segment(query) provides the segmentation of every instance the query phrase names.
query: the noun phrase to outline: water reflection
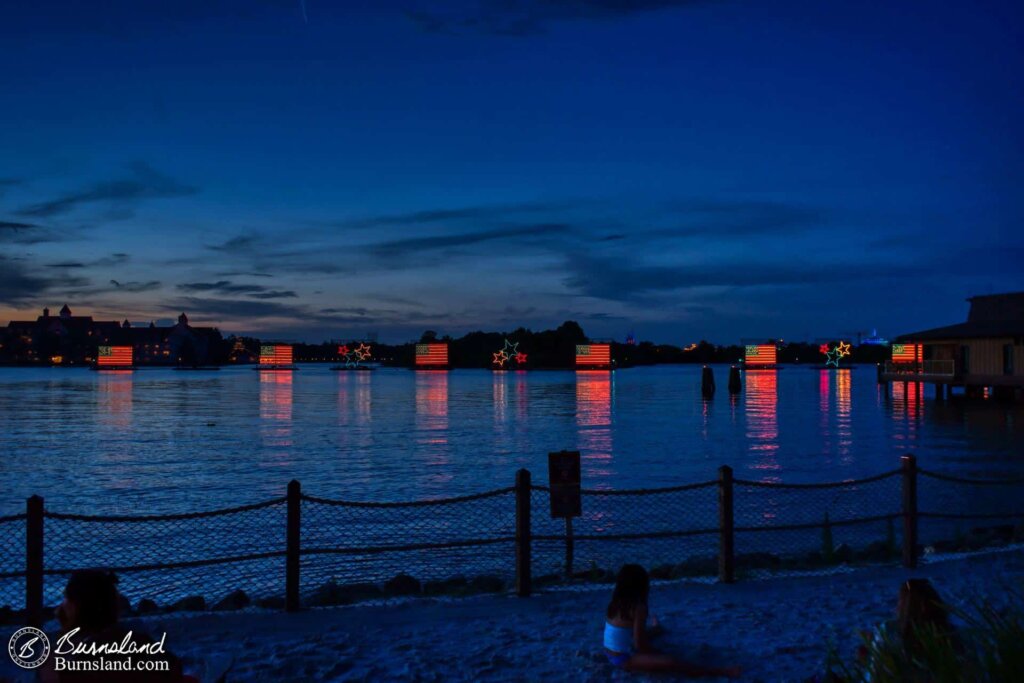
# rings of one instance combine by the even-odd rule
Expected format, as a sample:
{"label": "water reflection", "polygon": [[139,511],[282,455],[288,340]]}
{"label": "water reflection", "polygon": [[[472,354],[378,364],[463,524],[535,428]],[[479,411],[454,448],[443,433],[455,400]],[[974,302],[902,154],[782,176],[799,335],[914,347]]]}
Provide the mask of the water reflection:
{"label": "water reflection", "polygon": [[263,446],[275,454],[289,456],[292,445],[293,395],[293,372],[259,372],[260,388],[260,432]]}
{"label": "water reflection", "polygon": [[576,371],[576,417],[579,448],[581,452],[581,458],[587,462],[587,475],[604,478],[611,474],[609,467],[613,454],[612,415],[612,403],[614,387],[614,372],[593,370],[595,371]]}
{"label": "water reflection", "polygon": [[893,382],[891,386],[892,398],[890,413],[892,417],[903,430],[893,432],[893,438],[897,443],[897,447],[902,449],[913,448],[918,436],[923,401],[922,392],[922,384],[914,382]]}
{"label": "water reflection", "polygon": [[498,428],[506,422],[508,405],[508,389],[506,381],[506,373],[501,371],[494,371],[492,379],[492,398],[494,413],[494,419],[495,427]]}
{"label": "water reflection", "polygon": [[447,445],[449,421],[448,414],[448,389],[449,373],[445,371],[428,371],[420,370],[415,373],[415,418],[418,443],[422,445],[439,446]]}
{"label": "water reflection", "polygon": [[133,370],[106,370],[97,374],[97,411],[98,421],[102,424],[123,429],[131,427],[132,421],[133,385]]}
{"label": "water reflection", "polygon": [[338,426],[354,428],[370,427],[372,420],[372,379],[369,372],[338,372],[337,409]]}
{"label": "water reflection", "polygon": [[778,370],[758,370],[746,373],[746,389],[745,394],[747,450],[756,457],[747,467],[761,472],[763,481],[774,481],[779,479],[778,475],[769,473],[778,472],[781,468],[776,457],[779,449],[778,410]]}
{"label": "water reflection", "polygon": [[841,461],[845,464],[849,462],[851,458],[852,432],[851,407],[851,386],[852,372],[848,370],[839,370],[835,371],[836,379],[836,433],[838,440],[838,451]]}
{"label": "water reflection", "polygon": [[371,373],[367,372],[355,372],[350,374],[354,374],[355,394],[355,409],[356,423],[360,426],[369,426],[372,421],[372,380]]}

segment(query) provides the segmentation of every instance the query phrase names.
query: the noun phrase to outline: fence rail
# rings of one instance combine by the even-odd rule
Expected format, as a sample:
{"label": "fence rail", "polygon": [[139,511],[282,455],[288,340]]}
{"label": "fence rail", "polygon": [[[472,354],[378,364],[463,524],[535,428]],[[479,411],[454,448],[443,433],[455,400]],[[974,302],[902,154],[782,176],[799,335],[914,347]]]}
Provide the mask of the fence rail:
{"label": "fence rail", "polygon": [[[381,594],[377,583],[386,581],[391,595],[427,592],[474,584],[514,588],[518,595],[529,596],[536,584],[583,576],[607,581],[618,562],[645,560],[657,578],[708,576],[729,584],[749,571],[832,564],[856,560],[897,561],[914,568],[920,555],[922,530],[936,547],[948,542],[949,523],[973,520],[1001,520],[1007,523],[985,532],[1003,539],[1024,540],[1024,525],[1008,524],[1024,518],[1024,496],[1019,495],[1024,479],[984,480],[959,477],[918,469],[913,455],[901,458],[901,468],[861,479],[805,485],[735,479],[731,468],[722,466],[715,480],[665,488],[616,490],[581,489],[583,515],[574,519],[553,519],[547,514],[549,487],[532,484],[530,471],[519,470],[514,486],[453,498],[400,502],[347,501],[304,494],[298,481],[291,481],[284,496],[253,504],[205,512],[128,516],[69,514],[48,510],[39,496],[28,498],[25,513],[0,517],[0,602],[23,592],[26,621],[39,624],[47,597],[56,595],[56,580],[77,569],[102,566],[120,573],[125,594],[174,597],[196,585],[227,587],[247,586],[268,605],[296,611],[304,603],[336,604]],[[464,577],[469,568],[478,572],[477,580]],[[1009,496],[991,495],[992,488],[1002,488]],[[981,489],[983,497],[971,500],[968,493]]]}

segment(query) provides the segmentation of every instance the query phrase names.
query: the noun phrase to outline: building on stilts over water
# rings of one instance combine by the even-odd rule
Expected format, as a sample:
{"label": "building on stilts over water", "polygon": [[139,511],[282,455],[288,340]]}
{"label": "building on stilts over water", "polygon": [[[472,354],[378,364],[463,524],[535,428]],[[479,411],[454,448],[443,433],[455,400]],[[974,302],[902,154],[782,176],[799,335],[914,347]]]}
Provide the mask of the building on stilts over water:
{"label": "building on stilts over water", "polygon": [[880,367],[879,382],[918,382],[934,384],[936,398],[951,397],[954,387],[963,387],[964,394],[969,397],[989,396],[1019,400],[1024,398],[1024,292],[969,297],[970,309],[967,322],[901,335],[892,342],[892,359]]}

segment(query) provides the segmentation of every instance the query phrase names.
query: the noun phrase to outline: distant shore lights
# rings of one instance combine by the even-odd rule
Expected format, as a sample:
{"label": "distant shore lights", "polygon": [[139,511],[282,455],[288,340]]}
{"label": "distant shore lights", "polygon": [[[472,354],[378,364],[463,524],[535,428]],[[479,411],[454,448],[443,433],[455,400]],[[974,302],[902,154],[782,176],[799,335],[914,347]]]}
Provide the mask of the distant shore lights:
{"label": "distant shore lights", "polygon": [[776,346],[773,342],[772,344],[767,344],[745,345],[744,365],[748,367],[758,367],[775,366],[777,362],[777,353]]}
{"label": "distant shore lights", "polygon": [[610,344],[587,344],[576,346],[576,367],[585,369],[602,368],[609,368],[611,365],[611,349]]}
{"label": "distant shore lights", "polygon": [[99,346],[97,355],[96,364],[97,368],[130,368],[133,364],[133,348],[130,346]]}
{"label": "distant shore lights", "polygon": [[428,343],[424,344],[417,344],[415,350],[415,367],[429,367],[434,368],[447,367],[448,363],[448,345],[445,343]]}
{"label": "distant shore lights", "polygon": [[293,350],[291,345],[285,344],[270,344],[260,346],[259,365],[271,368],[290,366],[293,364]]}

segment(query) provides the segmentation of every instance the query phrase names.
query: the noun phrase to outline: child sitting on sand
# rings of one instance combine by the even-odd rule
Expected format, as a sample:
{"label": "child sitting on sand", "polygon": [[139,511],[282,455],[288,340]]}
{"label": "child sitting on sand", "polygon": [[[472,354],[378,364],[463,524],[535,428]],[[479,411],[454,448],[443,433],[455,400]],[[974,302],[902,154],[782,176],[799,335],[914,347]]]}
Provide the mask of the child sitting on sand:
{"label": "child sitting on sand", "polygon": [[740,676],[740,667],[708,667],[686,662],[655,650],[650,646],[649,639],[651,632],[647,629],[648,611],[649,578],[645,568],[635,564],[626,564],[620,569],[612,597],[607,609],[604,637],[604,646],[608,659],[613,665],[632,671],[679,673],[688,676],[723,676],[733,678]]}
{"label": "child sitting on sand", "polygon": [[859,654],[866,665],[867,679],[880,678],[883,669],[907,667],[911,669],[927,661],[929,656],[941,651],[956,653],[963,649],[955,628],[951,624],[949,611],[933,586],[926,578],[906,580],[900,587],[896,620],[881,624],[868,639],[870,644],[861,648]]}

